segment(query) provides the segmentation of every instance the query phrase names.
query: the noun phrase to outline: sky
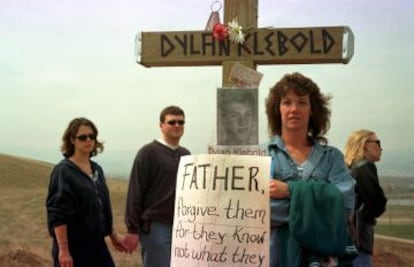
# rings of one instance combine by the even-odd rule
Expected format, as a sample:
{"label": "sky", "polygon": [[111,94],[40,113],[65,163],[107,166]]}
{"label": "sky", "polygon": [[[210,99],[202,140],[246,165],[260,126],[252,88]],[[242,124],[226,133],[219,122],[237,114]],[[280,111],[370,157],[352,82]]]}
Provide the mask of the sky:
{"label": "sky", "polygon": [[[142,31],[174,31],[203,30],[210,14],[213,1],[117,0],[0,0],[0,153],[24,156],[55,163],[62,158],[59,149],[62,134],[71,119],[82,116],[95,122],[99,130],[99,138],[104,141],[105,151],[96,158],[108,173],[128,173],[136,152],[141,146],[160,136],[158,121],[160,109],[172,104],[180,106],[186,111],[185,135],[180,142],[195,154],[207,153],[207,147],[216,142],[216,89],[222,85],[222,70],[221,66],[159,67],[146,68],[135,62],[135,35]],[[298,71],[314,80],[324,93],[332,95],[331,108],[331,127],[328,135],[329,143],[342,150],[350,133],[363,127],[375,131],[383,144],[383,157],[378,166],[381,174],[414,174],[414,131],[412,77],[414,66],[414,54],[412,50],[414,39],[414,0],[344,0],[340,1],[322,0],[258,0],[258,26],[279,28],[325,26],[349,26],[354,34],[354,56],[348,64],[268,65],[256,67],[263,75],[259,88],[259,143],[268,141],[264,102],[269,90],[284,74]],[[223,9],[220,15],[223,20]]]}

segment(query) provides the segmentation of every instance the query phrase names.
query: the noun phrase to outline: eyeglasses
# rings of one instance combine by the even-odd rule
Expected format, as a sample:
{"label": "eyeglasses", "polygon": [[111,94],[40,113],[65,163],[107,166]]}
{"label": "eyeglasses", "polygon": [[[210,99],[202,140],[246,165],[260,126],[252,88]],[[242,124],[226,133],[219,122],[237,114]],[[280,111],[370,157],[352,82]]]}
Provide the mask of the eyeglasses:
{"label": "eyeglasses", "polygon": [[171,121],[166,121],[166,123],[172,126],[177,125],[177,124],[182,126],[183,124],[184,126],[185,122],[184,120],[169,120]]}
{"label": "eyeglasses", "polygon": [[81,141],[87,141],[85,140],[90,139],[92,141],[96,140],[96,135],[92,134],[84,134],[82,135],[76,136],[75,138]]}
{"label": "eyeglasses", "polygon": [[381,149],[381,141],[379,140],[368,140],[365,142],[373,142],[376,143]]}

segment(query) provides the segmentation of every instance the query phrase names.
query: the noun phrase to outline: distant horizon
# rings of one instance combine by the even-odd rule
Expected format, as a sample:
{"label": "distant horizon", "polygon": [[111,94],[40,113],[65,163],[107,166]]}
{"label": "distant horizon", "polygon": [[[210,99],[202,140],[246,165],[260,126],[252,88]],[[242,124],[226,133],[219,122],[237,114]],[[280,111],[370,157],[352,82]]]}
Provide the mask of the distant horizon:
{"label": "distant horizon", "polygon": [[[2,82],[0,151],[56,162],[61,158],[59,151],[60,139],[70,120],[77,117],[86,117],[95,123],[105,144],[105,152],[96,158],[108,173],[117,172],[128,173],[133,159],[140,146],[159,136],[159,112],[167,105],[178,105],[185,111],[185,133],[181,142],[195,154],[207,152],[207,146],[217,144],[217,88],[222,88],[224,79],[222,66],[155,67],[147,68],[137,63],[136,35],[143,32],[186,31],[202,31],[211,13],[211,0],[173,2],[161,0],[123,1],[72,1],[30,0],[26,1],[2,1],[0,5],[0,35],[4,37],[1,43],[0,78]],[[380,175],[414,173],[414,139],[411,135],[414,130],[414,120],[412,116],[414,97],[411,87],[414,62],[412,53],[414,1],[401,0],[389,1],[382,0],[370,1],[289,0],[285,1],[259,0],[257,5],[257,28],[285,29],[289,28],[347,26],[354,35],[353,56],[348,64],[281,64],[257,65],[256,71],[263,75],[258,86],[258,143],[266,142],[268,135],[265,101],[271,87],[287,73],[300,72],[313,80],[324,94],[332,95],[330,128],[327,136],[330,144],[342,150],[351,132],[363,128],[375,131],[384,149],[383,160],[377,164]],[[222,8],[219,12],[222,20],[225,12]]]}
{"label": "distant horizon", "polygon": [[[392,150],[386,150],[382,155],[382,160],[376,163],[379,176],[385,176],[405,177],[409,178],[414,177],[414,156],[411,149],[396,149]],[[104,171],[107,176],[118,176],[128,178],[132,165],[134,159],[138,149],[106,149],[101,153],[92,158],[92,160],[97,162],[103,167]],[[30,150],[30,152],[23,148],[3,149],[0,146],[0,153],[8,155],[32,159],[47,162],[53,164],[57,164],[63,157],[59,150]],[[206,151],[192,154],[208,154],[207,147],[206,148]]]}

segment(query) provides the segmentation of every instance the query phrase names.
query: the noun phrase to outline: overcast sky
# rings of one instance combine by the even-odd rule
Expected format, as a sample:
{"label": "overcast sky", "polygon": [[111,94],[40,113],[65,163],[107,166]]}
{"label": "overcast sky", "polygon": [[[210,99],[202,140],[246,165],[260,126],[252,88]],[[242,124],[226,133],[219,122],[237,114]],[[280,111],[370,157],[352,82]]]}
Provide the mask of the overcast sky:
{"label": "overcast sky", "polygon": [[[23,155],[53,162],[60,159],[59,147],[62,134],[69,121],[78,116],[86,116],[96,123],[100,131],[100,138],[105,141],[104,158],[117,158],[119,151],[127,151],[130,161],[139,147],[159,136],[158,119],[160,109],[173,103],[180,106],[186,111],[186,132],[181,142],[195,154],[206,153],[208,144],[215,144],[216,106],[216,89],[222,85],[222,67],[161,67],[145,68],[135,62],[134,49],[135,34],[140,31],[203,30],[209,16],[212,1],[118,0],[0,0],[0,109],[0,153]],[[259,138],[261,143],[267,141],[267,129],[263,103],[270,87],[286,73],[299,71],[313,79],[323,92],[333,95],[332,106],[331,128],[328,136],[330,143],[342,149],[350,132],[361,127],[376,131],[384,146],[384,154],[402,149],[414,155],[414,120],[412,116],[414,99],[412,80],[414,65],[414,0],[345,0],[341,1],[321,0],[258,0],[258,27],[276,27],[349,26],[355,37],[355,53],[349,64],[278,65],[258,66],[257,70],[264,75],[259,88]]]}

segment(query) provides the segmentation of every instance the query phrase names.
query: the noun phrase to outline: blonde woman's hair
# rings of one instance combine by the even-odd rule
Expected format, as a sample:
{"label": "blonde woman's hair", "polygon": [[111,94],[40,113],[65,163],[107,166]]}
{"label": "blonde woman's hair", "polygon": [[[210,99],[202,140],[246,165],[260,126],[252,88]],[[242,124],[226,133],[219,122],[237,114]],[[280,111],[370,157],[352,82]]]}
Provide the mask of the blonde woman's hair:
{"label": "blonde woman's hair", "polygon": [[345,162],[348,167],[351,167],[352,163],[365,157],[364,152],[364,147],[366,142],[369,138],[372,135],[376,133],[372,131],[365,129],[359,129],[361,130],[354,131],[349,137],[345,146],[345,153],[344,151]]}

